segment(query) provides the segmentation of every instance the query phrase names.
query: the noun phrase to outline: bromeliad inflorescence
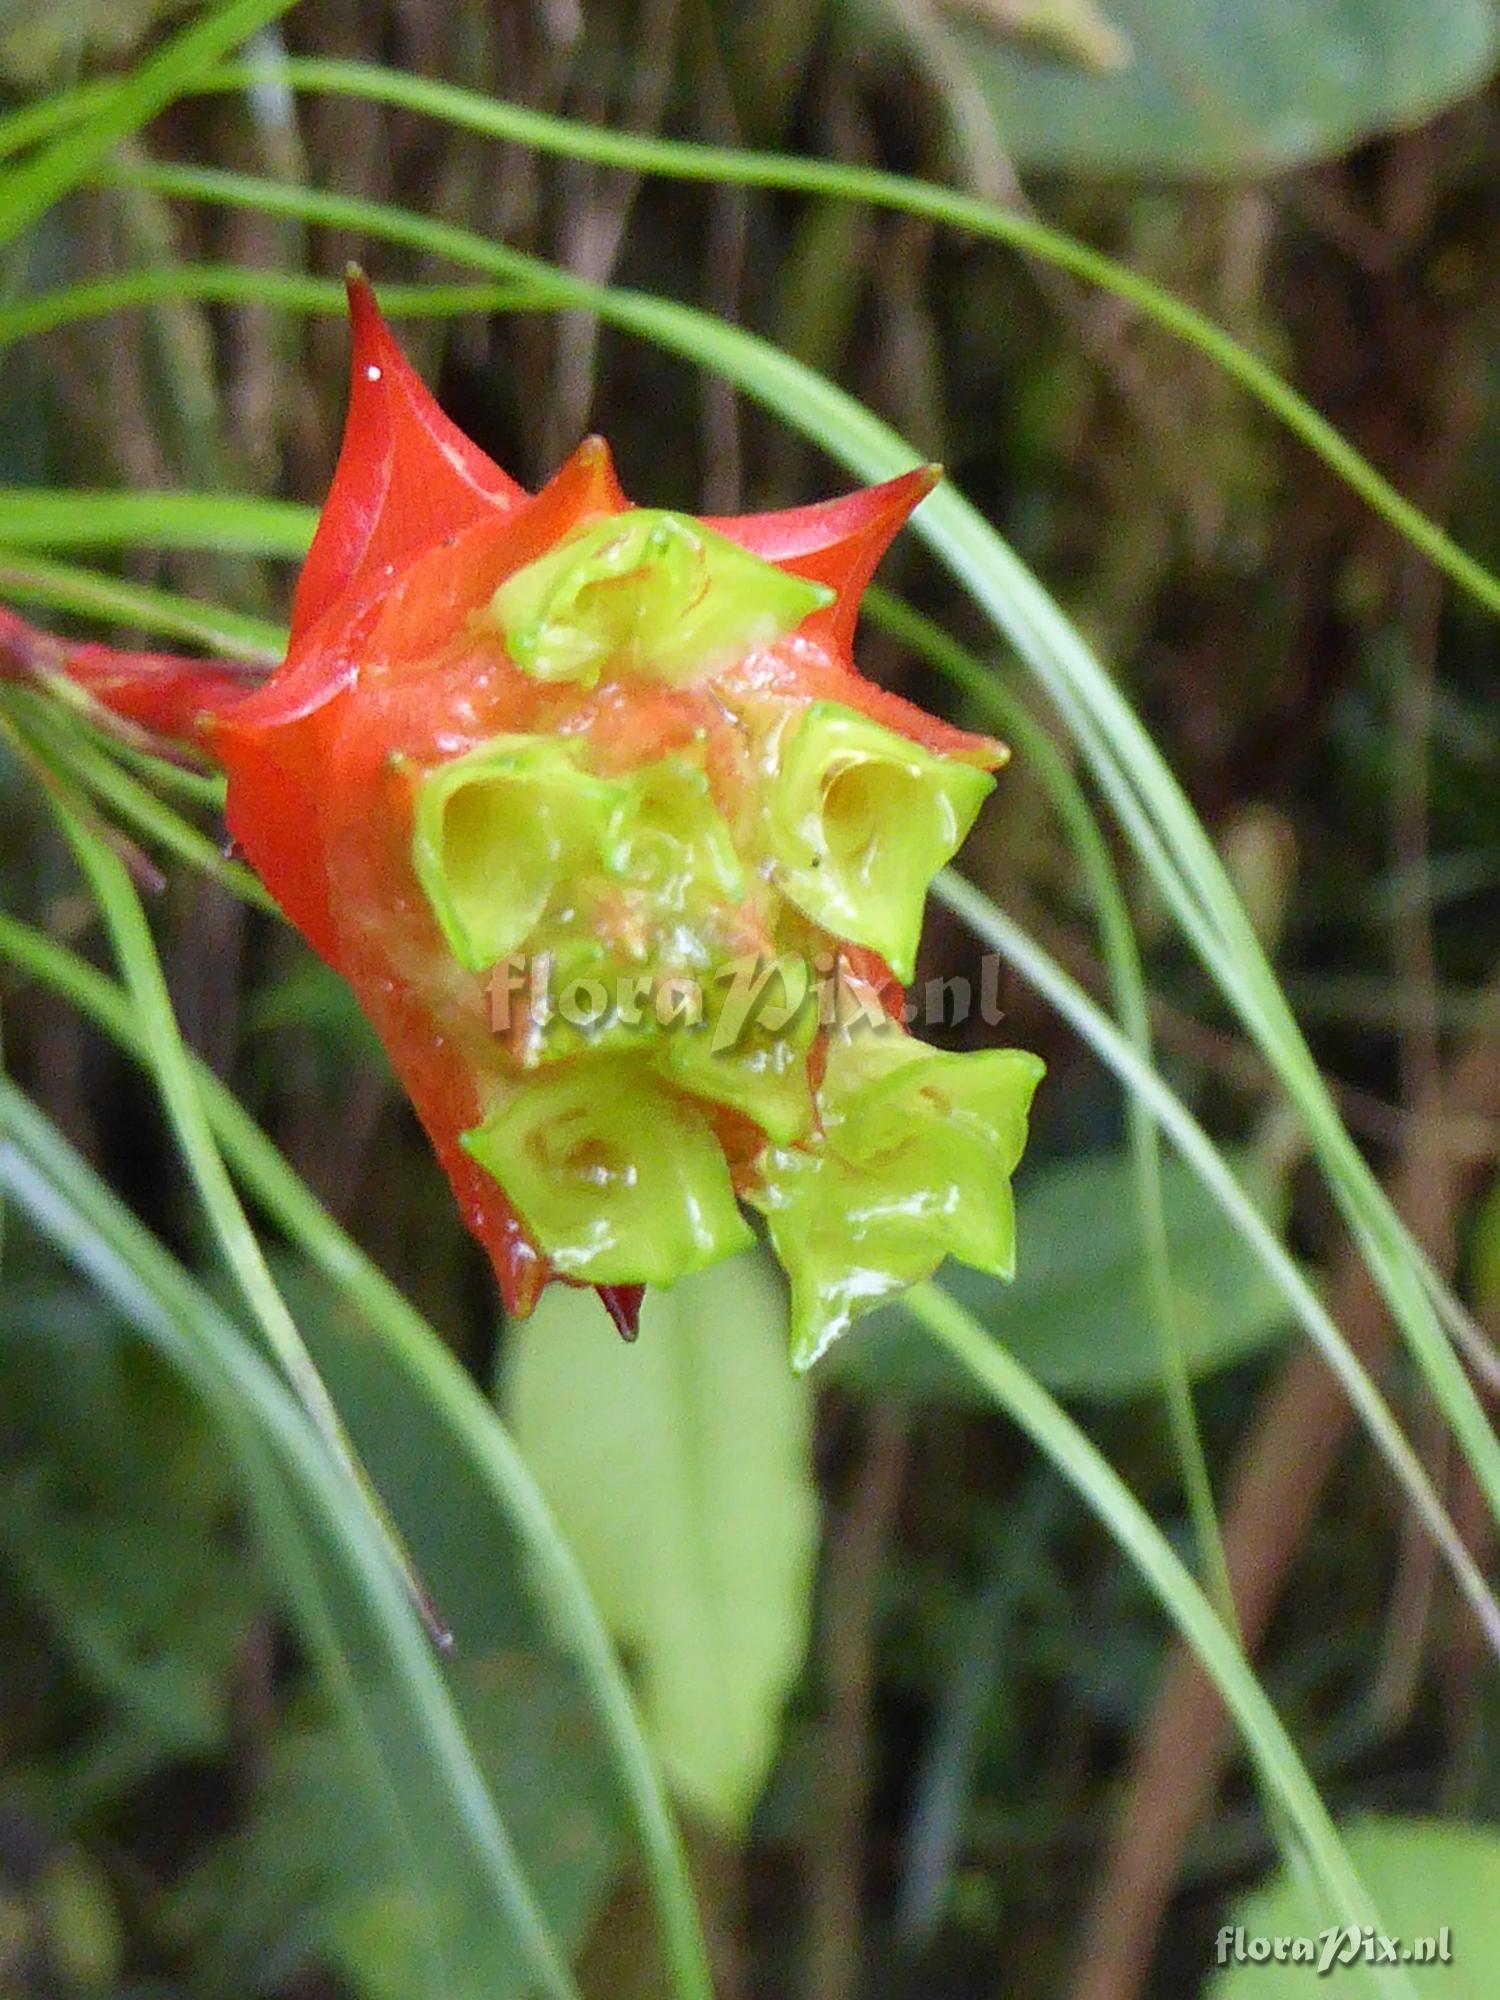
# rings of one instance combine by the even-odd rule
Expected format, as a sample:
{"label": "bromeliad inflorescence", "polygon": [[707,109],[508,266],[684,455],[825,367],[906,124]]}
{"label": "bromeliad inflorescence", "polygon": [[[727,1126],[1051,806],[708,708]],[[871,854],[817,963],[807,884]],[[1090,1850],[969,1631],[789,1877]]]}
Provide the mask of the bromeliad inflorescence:
{"label": "bromeliad inflorescence", "polygon": [[627,503],[601,440],[589,439],[535,497],[524,492],[448,422],[398,350],[363,281],[352,282],[353,390],[340,464],[296,593],[287,658],[259,688],[189,663],[83,649],[67,665],[115,710],[203,744],[226,768],[230,831],[288,918],[352,986],[401,1077],[512,1310],[527,1311],[550,1278],[593,1285],[629,1331],[645,1284],[665,1285],[746,1246],[757,1210],[792,1284],[794,1361],[808,1366],[857,1314],[930,1273],[946,1253],[1005,1276],[1014,1258],[1010,1185],[1041,1064],[1021,1050],[947,1054],[912,1039],[900,1019],[930,878],[956,851],[992,785],[1001,746],[949,726],[860,678],[849,654],[858,599],[885,547],[936,476],[924,469],[848,498],[781,514],[709,521]]}

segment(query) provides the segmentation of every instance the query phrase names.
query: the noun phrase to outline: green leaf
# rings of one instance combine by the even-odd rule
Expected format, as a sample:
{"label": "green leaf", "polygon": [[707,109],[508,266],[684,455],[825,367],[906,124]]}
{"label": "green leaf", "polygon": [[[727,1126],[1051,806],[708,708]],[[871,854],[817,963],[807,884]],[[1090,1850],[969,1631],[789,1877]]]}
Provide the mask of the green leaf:
{"label": "green leaf", "polygon": [[742,1257],[647,1298],[638,1343],[620,1343],[594,1297],[555,1288],[512,1337],[504,1380],[505,1397],[521,1447],[576,1554],[606,1621],[637,1666],[647,1726],[669,1777],[685,1801],[726,1831],[743,1831],[778,1748],[782,1708],[806,1649],[817,1530],[809,1391],[787,1368],[785,1315],[779,1289],[759,1257]]}
{"label": "green leaf", "polygon": [[[1129,1155],[1112,1152],[1067,1161],[1021,1175],[1017,1199],[1018,1275],[1006,1290],[951,1265],[943,1286],[995,1332],[1011,1353],[1057,1394],[1114,1402],[1159,1391],[1162,1350],[1147,1287],[1144,1238]],[[1289,1318],[1278,1288],[1189,1166],[1169,1156],[1162,1167],[1170,1266],[1187,1365],[1197,1378],[1265,1348],[1282,1336]],[[980,1399],[974,1384],[952,1367],[898,1303],[875,1315],[843,1343],[831,1365],[840,1378],[867,1389],[970,1403]]]}
{"label": "green leaf", "polygon": [[[1441,1821],[1367,1816],[1342,1829],[1350,1857],[1379,1907],[1384,1933],[1414,1954],[1405,1963],[1415,1992],[1425,2000],[1490,2000],[1500,1988],[1500,1931],[1494,1919],[1500,1885],[1500,1833],[1491,1827]],[[1231,1934],[1224,1947],[1231,1961],[1208,1986],[1209,2000],[1299,2000],[1309,1992],[1354,1998],[1369,1992],[1370,1969],[1359,1963],[1335,1966],[1321,1979],[1307,1963],[1249,1961],[1252,1939],[1311,1938],[1318,1949],[1320,1927],[1295,1880],[1282,1871],[1235,1903],[1224,1917]],[[1446,1931],[1452,1962],[1416,1962],[1416,1941],[1426,1938],[1441,1946]],[[1246,1963],[1234,1962],[1237,1941],[1246,1954]]]}
{"label": "green leaf", "polygon": [[[1091,65],[1003,35],[987,22],[988,5],[947,0],[950,43],[984,94],[1010,157],[1021,166],[1078,173],[1211,177],[1267,173],[1342,151],[1375,133],[1419,122],[1483,85],[1500,59],[1500,21],[1491,0],[1329,0],[1312,8],[1303,0],[1107,0],[1103,11],[1124,61]],[[1003,0],[991,0],[1001,22],[1012,11]]]}

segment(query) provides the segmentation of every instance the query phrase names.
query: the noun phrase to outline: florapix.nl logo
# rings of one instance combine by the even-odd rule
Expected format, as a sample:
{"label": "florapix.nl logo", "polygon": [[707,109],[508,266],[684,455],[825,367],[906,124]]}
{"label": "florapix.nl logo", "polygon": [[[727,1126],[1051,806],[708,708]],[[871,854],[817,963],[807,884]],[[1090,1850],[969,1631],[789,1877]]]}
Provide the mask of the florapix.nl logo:
{"label": "florapix.nl logo", "polygon": [[799,1029],[879,1030],[897,1019],[909,1030],[956,1029],[975,1019],[993,1029],[1005,1017],[1001,1002],[1003,962],[995,953],[982,956],[975,977],[964,974],[926,979],[904,993],[879,988],[852,972],[843,955],[823,951],[807,959],[796,954],[746,955],[723,962],[705,973],[626,971],[598,964],[582,971],[561,966],[555,953],[511,954],[491,967],[485,979],[489,1024],[495,1035],[510,1038],[561,1023],[588,1039],[633,1029],[703,1033],[713,1053],[732,1051],[750,1034],[797,1037]]}

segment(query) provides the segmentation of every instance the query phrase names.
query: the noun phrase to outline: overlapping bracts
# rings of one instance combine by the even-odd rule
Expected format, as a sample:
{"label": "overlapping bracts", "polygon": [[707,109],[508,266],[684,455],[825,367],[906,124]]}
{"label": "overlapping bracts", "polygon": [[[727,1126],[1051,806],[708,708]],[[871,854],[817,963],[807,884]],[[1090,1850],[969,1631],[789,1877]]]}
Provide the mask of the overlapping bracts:
{"label": "overlapping bracts", "polygon": [[[180,721],[226,768],[230,831],[288,918],[351,985],[389,1054],[513,1311],[527,1311],[550,1278],[594,1285],[628,1330],[644,1284],[665,1284],[747,1245],[756,1210],[792,1282],[795,1360],[805,1366],[860,1312],[930,1272],[946,1253],[1007,1275],[1014,1255],[1009,1186],[1041,1065],[1020,1051],[944,1054],[912,1039],[900,1022],[900,982],[911,979],[927,885],[968,833],[1004,753],[864,681],[850,656],[859,597],[890,540],[935,477],[928,468],[820,507],[710,521],[628,503],[601,440],[588,439],[539,494],[528,495],[447,421],[397,348],[364,281],[354,281],[351,408],[334,482],[297,589],[287,658],[259,688],[157,662],[157,696],[95,665],[100,698],[161,728],[164,684]],[[569,990],[605,999],[587,1012],[556,1004]]]}

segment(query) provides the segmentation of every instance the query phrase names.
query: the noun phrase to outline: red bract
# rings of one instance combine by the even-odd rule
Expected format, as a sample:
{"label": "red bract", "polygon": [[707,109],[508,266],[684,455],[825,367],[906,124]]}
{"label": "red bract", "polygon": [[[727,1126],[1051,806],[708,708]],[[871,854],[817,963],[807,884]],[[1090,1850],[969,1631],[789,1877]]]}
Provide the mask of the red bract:
{"label": "red bract", "polygon": [[[736,1196],[762,1211],[793,1284],[799,1360],[809,1361],[855,1313],[932,1268],[946,1248],[1000,1272],[1009,1268],[1008,1187],[1038,1066],[1010,1051],[962,1059],[923,1049],[900,1030],[859,1039],[847,1019],[875,994],[894,1015],[928,879],[961,839],[1004,753],[863,680],[849,655],[859,597],[891,539],[937,476],[928,468],[818,507],[701,522],[631,506],[601,440],[589,438],[536,496],[524,492],[446,419],[396,346],[365,283],[355,281],[351,400],[339,467],[296,591],[286,660],[254,691],[212,670],[157,659],[138,673],[77,653],[70,666],[104,702],[164,732],[195,735],[227,770],[229,829],[285,915],[354,990],[408,1092],[472,1230],[491,1255],[508,1308],[526,1312],[550,1276],[595,1283],[622,1328],[632,1329],[642,1283],[669,1280],[740,1245]],[[561,971],[706,978],[735,962],[786,958],[835,972],[835,1008],[773,1032],[755,1022],[715,1069],[702,1044],[648,1016],[645,1031],[558,1028],[533,1006],[498,1034],[484,970],[520,951]]]}

